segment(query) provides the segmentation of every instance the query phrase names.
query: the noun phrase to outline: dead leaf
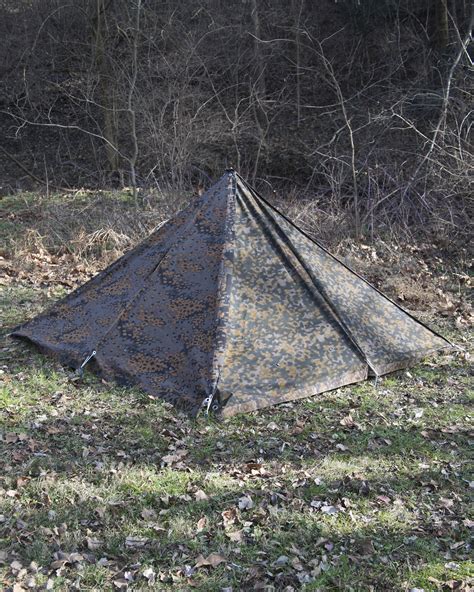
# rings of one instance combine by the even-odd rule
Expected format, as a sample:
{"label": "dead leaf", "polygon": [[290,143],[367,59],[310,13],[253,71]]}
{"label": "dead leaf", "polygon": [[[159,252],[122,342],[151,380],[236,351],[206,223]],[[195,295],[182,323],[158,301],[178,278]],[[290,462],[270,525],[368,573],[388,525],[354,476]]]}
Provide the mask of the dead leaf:
{"label": "dead leaf", "polygon": [[449,545],[449,547],[451,550],[455,550],[460,548],[462,547],[467,543],[464,541],[459,541]]}
{"label": "dead leaf", "polygon": [[209,496],[202,490],[197,490],[194,495],[197,502],[198,501],[204,501],[209,499]]}
{"label": "dead leaf", "polygon": [[177,450],[173,453],[162,457],[162,461],[167,464],[171,464],[176,463],[182,460],[188,453],[188,451],[183,449],[179,449],[181,450]]}
{"label": "dead leaf", "polygon": [[157,518],[157,515],[155,510],[150,508],[144,508],[141,513],[142,518],[144,518],[146,520],[153,520]]}
{"label": "dead leaf", "polygon": [[298,571],[302,571],[304,569],[303,565],[298,557],[294,557],[291,561],[291,564],[294,569]]}
{"label": "dead leaf", "polygon": [[[190,578],[193,576],[196,571],[197,570],[193,567],[189,565],[185,565],[183,570],[182,570],[185,577]],[[188,584],[190,583],[188,579]]]}
{"label": "dead leaf", "polygon": [[454,504],[454,500],[447,498],[440,497],[439,499],[440,505],[446,509],[447,509],[451,508]]}
{"label": "dead leaf", "polygon": [[340,425],[351,428],[355,427],[356,425],[351,415],[348,415],[340,420]]}
{"label": "dead leaf", "polygon": [[53,426],[48,426],[46,430],[46,433],[49,435],[53,435],[57,434],[64,433],[65,429],[61,427]]}
{"label": "dead leaf", "polygon": [[100,506],[96,508],[95,508],[94,512],[102,519],[103,519],[106,513],[107,508],[104,506]]}
{"label": "dead leaf", "polygon": [[16,443],[18,440],[18,434],[17,434],[13,432],[7,432],[4,437],[4,439],[5,443],[9,444],[12,443]]}
{"label": "dead leaf", "polygon": [[23,565],[18,561],[14,560],[10,565],[10,569],[11,567],[12,571],[17,572],[23,569]]}
{"label": "dead leaf", "polygon": [[227,510],[226,510],[221,513],[221,515],[223,519],[224,528],[226,528],[235,523],[237,519],[237,512],[235,508],[231,508]]}
{"label": "dead leaf", "polygon": [[274,422],[270,422],[267,426],[266,425],[267,429],[274,431],[279,429],[279,426]]}
{"label": "dead leaf", "polygon": [[70,561],[67,559],[61,559],[53,561],[50,565],[50,569],[53,570],[59,570],[65,566]]}
{"label": "dead leaf", "polygon": [[321,506],[321,511],[326,514],[331,515],[336,515],[340,510],[336,507],[332,505],[325,504]]}
{"label": "dead leaf", "polygon": [[302,420],[297,420],[294,425],[294,426],[290,432],[291,435],[296,435],[301,434],[304,430],[306,423]]}
{"label": "dead leaf", "polygon": [[240,510],[248,510],[253,508],[254,504],[250,496],[246,495],[245,495],[240,498],[238,502],[238,506]]}
{"label": "dead leaf", "polygon": [[101,539],[88,537],[86,539],[87,546],[89,550],[96,550],[100,548],[103,544],[103,542]]}
{"label": "dead leaf", "polygon": [[154,568],[149,567],[142,572],[142,576],[147,579],[150,586],[154,585],[156,578],[156,572],[152,569]]}
{"label": "dead leaf", "polygon": [[459,564],[453,561],[449,561],[451,562],[448,562],[444,565],[445,569],[454,570],[460,569],[459,568]]}
{"label": "dead leaf", "polygon": [[128,536],[125,541],[125,546],[128,548],[134,549],[138,548],[142,548],[147,545],[150,541],[150,539],[146,537],[130,536]]}
{"label": "dead leaf", "polygon": [[197,523],[197,532],[201,532],[207,525],[207,519],[204,515],[204,517],[200,518]]}
{"label": "dead leaf", "polygon": [[244,538],[244,533],[243,529],[238,531],[228,531],[226,532],[226,536],[233,542],[239,543],[243,542]]}
{"label": "dead leaf", "polygon": [[445,582],[445,586],[447,586],[450,590],[454,590],[458,589],[462,586],[463,582],[459,580],[449,580]]}
{"label": "dead leaf", "polygon": [[16,484],[17,488],[19,488],[28,484],[28,483],[31,479],[32,478],[28,477],[21,476],[16,479]]}
{"label": "dead leaf", "polygon": [[223,556],[216,553],[212,553],[207,557],[205,558],[201,555],[199,555],[196,561],[195,568],[203,567],[208,566],[215,568],[220,564],[227,561]]}

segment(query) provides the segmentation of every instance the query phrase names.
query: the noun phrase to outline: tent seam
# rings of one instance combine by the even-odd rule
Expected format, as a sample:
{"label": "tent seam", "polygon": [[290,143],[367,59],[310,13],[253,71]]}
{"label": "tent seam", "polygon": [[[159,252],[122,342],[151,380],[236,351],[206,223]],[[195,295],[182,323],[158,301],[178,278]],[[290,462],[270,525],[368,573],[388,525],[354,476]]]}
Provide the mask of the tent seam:
{"label": "tent seam", "polygon": [[204,203],[201,203],[200,207],[196,209],[194,214],[186,225],[185,223],[174,236],[170,237],[170,243],[168,248],[156,265],[153,268],[146,276],[143,281],[143,285],[126,303],[115,319],[109,326],[103,335],[96,341],[96,345],[93,349],[98,350],[100,345],[105,339],[127,311],[131,308],[132,305],[145,290],[148,286],[148,283],[151,277],[159,268],[173,247],[177,242],[194,223],[198,215],[202,210]]}
{"label": "tent seam", "polygon": [[234,257],[235,239],[234,241],[236,184],[235,171],[229,171],[229,183],[227,189],[226,223],[224,232],[225,238],[221,264],[220,266],[217,292],[216,313],[217,320],[216,329],[216,345],[212,361],[211,370],[211,384],[209,396],[205,398],[203,403],[207,400],[209,408],[218,390],[218,385],[220,377],[220,372],[224,362],[228,342],[227,337],[227,332],[230,310],[230,299],[232,290],[233,274],[232,268]]}

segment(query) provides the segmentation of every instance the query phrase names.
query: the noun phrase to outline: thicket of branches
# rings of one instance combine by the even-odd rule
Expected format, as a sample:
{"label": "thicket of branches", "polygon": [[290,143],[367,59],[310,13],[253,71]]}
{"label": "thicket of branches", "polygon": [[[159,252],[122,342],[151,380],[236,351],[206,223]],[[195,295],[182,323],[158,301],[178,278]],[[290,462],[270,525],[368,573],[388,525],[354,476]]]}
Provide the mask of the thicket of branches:
{"label": "thicket of branches", "polygon": [[356,235],[377,233],[393,225],[463,234],[469,214],[469,180],[473,159],[469,143],[472,120],[472,78],[471,40],[474,12],[471,0],[241,0],[74,0],[0,0],[0,118],[3,190],[25,188],[29,182],[48,186],[131,186],[135,194],[141,189],[206,185],[231,164],[264,191],[297,188],[302,200],[311,201],[313,210],[337,216]]}

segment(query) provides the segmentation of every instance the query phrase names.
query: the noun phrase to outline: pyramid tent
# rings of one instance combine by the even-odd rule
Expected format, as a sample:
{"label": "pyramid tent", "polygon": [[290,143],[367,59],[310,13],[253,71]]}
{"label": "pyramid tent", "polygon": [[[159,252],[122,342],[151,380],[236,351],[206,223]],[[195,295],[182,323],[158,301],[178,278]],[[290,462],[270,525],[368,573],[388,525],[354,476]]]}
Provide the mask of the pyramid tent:
{"label": "pyramid tent", "polygon": [[14,330],[12,335],[30,340],[47,353],[78,369],[86,364],[108,380],[137,385],[151,395],[165,399],[193,414],[210,409],[229,415],[315,394],[409,366],[422,356],[452,345],[407,313],[319,245],[261,197],[233,170],[229,170],[213,187],[153,233],[147,239],[46,312]]}

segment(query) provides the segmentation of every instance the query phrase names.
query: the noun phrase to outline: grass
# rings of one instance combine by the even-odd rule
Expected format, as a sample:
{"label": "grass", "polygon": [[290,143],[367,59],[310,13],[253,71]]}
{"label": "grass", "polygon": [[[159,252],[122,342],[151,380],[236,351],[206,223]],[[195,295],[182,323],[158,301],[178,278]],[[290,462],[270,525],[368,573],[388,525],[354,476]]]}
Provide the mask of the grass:
{"label": "grass", "polygon": [[[348,591],[468,590],[474,575],[470,538],[472,493],[470,416],[472,395],[469,360],[461,352],[438,355],[412,369],[385,377],[376,388],[372,381],[224,421],[186,418],[164,403],[152,400],[139,391],[112,386],[87,373],[80,382],[68,371],[29,347],[5,337],[1,348],[0,535],[0,588],[7,590],[37,589],[105,591],[117,589],[175,591],[267,590]],[[46,276],[11,276],[2,291],[3,324],[7,328],[33,315],[68,288],[57,281],[59,273]],[[470,336],[465,328],[456,328],[452,317],[435,316],[429,310],[425,313],[449,337],[463,344]],[[344,425],[349,415],[355,425]]]}

